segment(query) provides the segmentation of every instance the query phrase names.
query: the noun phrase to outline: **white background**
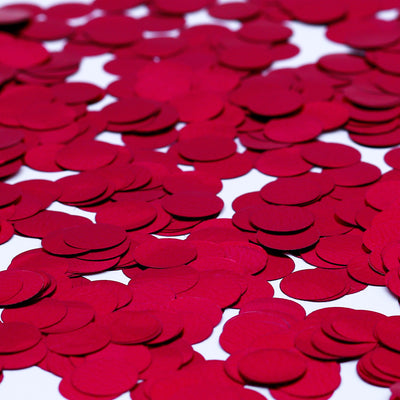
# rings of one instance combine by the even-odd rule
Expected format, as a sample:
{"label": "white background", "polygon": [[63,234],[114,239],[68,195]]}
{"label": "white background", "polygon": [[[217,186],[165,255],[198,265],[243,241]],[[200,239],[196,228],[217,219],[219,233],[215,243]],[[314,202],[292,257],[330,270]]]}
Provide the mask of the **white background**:
{"label": "white background", "polygon": [[[9,400],[63,400],[58,391],[59,378],[36,367],[23,370],[4,372],[4,379],[0,386],[0,399]],[[324,36],[325,28],[305,25],[297,22],[286,23],[295,32],[289,42],[297,45],[301,50],[299,55],[290,59],[274,63],[273,69],[298,66],[315,62],[323,55],[351,51],[345,46],[330,42]],[[339,306],[373,310],[388,315],[398,315],[400,310],[397,299],[385,288],[379,288],[370,286],[366,290],[329,303],[315,303],[298,301],[309,312],[322,307]],[[390,395],[389,390],[372,386],[362,381],[355,372],[356,361],[341,363],[342,384],[330,399],[335,400],[343,400],[355,397],[365,400],[387,400]],[[223,189],[219,196],[226,202],[221,217],[231,217],[233,213],[231,206],[232,201],[241,194],[257,190],[273,179],[254,170],[245,176],[231,180],[225,180]],[[103,55],[84,59],[79,72],[67,79],[71,81],[82,81],[94,83],[104,88],[118,78],[103,71],[102,65],[114,57],[110,55]],[[382,160],[387,149],[372,149],[361,147],[349,140],[346,131],[323,134],[320,139],[329,142],[337,142],[349,144],[361,152],[363,161],[373,163],[385,173],[389,168]],[[28,249],[40,247],[40,240],[15,236],[7,243],[0,246],[0,269],[6,269],[14,256]],[[231,316],[236,315],[237,311],[227,310],[219,327],[215,328],[212,336],[202,343],[194,346],[195,350],[199,351],[208,359],[226,359],[228,355],[219,347],[218,338],[224,322]],[[71,174],[70,172],[42,173],[23,166],[21,172],[7,181],[11,183],[37,178],[52,180]],[[206,12],[197,12],[186,16],[188,26],[212,22],[225,25],[235,30],[241,25],[237,22],[222,22],[209,17]],[[127,283],[127,278],[119,271],[103,273],[97,276],[91,276],[90,279],[112,279]],[[53,204],[50,209],[63,211],[86,216],[93,219],[94,214],[58,204]],[[122,144],[119,134],[105,132],[97,139],[118,144]],[[59,0],[26,0],[44,8],[62,2]],[[100,102],[89,107],[94,110],[100,109],[114,100],[109,95]],[[139,17],[147,14],[147,8],[142,6],[128,12],[130,15]],[[60,50],[64,41],[45,43],[48,50]],[[279,281],[274,281],[275,297],[287,298],[279,289]],[[398,14],[393,10],[380,13],[382,18],[393,18]],[[309,267],[303,261],[296,259],[296,269],[303,269]],[[271,398],[267,389],[257,389],[269,399]],[[90,3],[90,0],[68,0],[68,2]],[[1,5],[15,4],[15,1],[2,0]],[[130,400],[129,394],[125,393],[118,400]],[[245,150],[239,146],[241,152]]]}

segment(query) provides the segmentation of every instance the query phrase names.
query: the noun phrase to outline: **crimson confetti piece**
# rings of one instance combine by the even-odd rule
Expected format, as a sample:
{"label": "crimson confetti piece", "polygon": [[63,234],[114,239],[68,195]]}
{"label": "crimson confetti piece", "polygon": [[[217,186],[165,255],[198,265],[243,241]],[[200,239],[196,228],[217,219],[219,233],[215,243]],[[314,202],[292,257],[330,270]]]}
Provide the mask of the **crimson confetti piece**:
{"label": "crimson confetti piece", "polygon": [[43,342],[39,342],[38,344],[24,351],[19,352],[10,354],[0,354],[1,363],[4,369],[14,370],[18,370],[30,367],[38,364],[46,357],[47,349]]}
{"label": "crimson confetti piece", "polygon": [[258,158],[255,164],[256,169],[265,174],[278,177],[289,177],[303,174],[309,171],[313,167],[301,157],[299,149],[295,147],[290,148],[285,148],[267,151]]}
{"label": "crimson confetti piece", "polygon": [[303,230],[311,226],[314,221],[314,217],[311,213],[304,209],[299,207],[278,206],[266,204],[258,207],[251,208],[250,217],[250,223],[259,229],[272,232],[294,232]]}
{"label": "crimson confetti piece", "polygon": [[80,143],[73,143],[59,150],[56,155],[56,162],[63,168],[78,171],[84,171],[94,169],[108,165],[117,157],[117,149],[113,146],[107,143],[96,141],[88,141],[83,145]]}
{"label": "crimson confetti piece", "polygon": [[5,309],[2,313],[2,318],[3,322],[26,322],[32,324],[40,329],[54,325],[61,321],[67,315],[67,309],[66,305],[50,298],[45,298],[39,302],[22,308]]}
{"label": "crimson confetti piece", "polygon": [[266,251],[262,249],[262,248],[251,243],[239,242],[231,241],[223,242],[221,246],[224,252],[225,257],[236,261],[240,264],[251,274],[255,274],[259,272],[265,268],[268,262],[269,256]]}
{"label": "crimson confetti piece", "polygon": [[66,244],[76,248],[93,250],[110,248],[120,244],[127,238],[125,231],[121,228],[117,226],[105,224],[93,224],[89,225],[84,225],[80,227],[73,227],[65,230],[63,236]]}
{"label": "crimson confetti piece", "polygon": [[300,177],[280,178],[273,182],[267,184],[261,189],[260,194],[262,199],[270,203],[281,205],[301,205],[315,201],[323,194],[321,184],[318,180],[314,179],[312,175],[305,175]]}
{"label": "crimson confetti piece", "polygon": [[16,305],[32,299],[33,298],[39,295],[42,291],[46,289],[46,285],[48,282],[47,278],[41,273],[27,270],[21,270],[17,271],[3,271],[4,276],[9,275],[13,277],[18,280],[22,281],[22,288],[15,293],[15,295],[2,301],[2,305],[3,307]]}
{"label": "crimson confetti piece", "polygon": [[95,312],[93,308],[89,305],[85,303],[81,302],[67,301],[63,301],[63,303],[67,308],[67,312],[65,316],[62,320],[55,324],[49,327],[43,329],[43,332],[50,334],[63,333],[71,332],[78,329],[82,328],[92,322],[95,316]]}
{"label": "crimson confetti piece", "polygon": [[105,358],[101,360],[87,360],[80,366],[75,369],[71,376],[71,383],[81,392],[96,396],[103,396],[119,394],[131,389],[136,384],[138,376],[137,371],[126,367],[115,360]]}
{"label": "crimson confetti piece", "polygon": [[42,238],[53,231],[69,227],[86,224],[91,224],[91,221],[83,217],[68,214],[56,211],[52,211],[44,210],[30,217],[16,221],[13,224],[16,231],[24,236]]}
{"label": "crimson confetti piece", "polygon": [[33,347],[39,343],[42,338],[41,334],[37,327],[30,323],[26,322],[21,322],[18,321],[14,322],[7,322],[0,324],[0,334],[2,338],[0,348],[0,353],[8,354],[15,353],[27,350]]}
{"label": "crimson confetti piece", "polygon": [[107,327],[111,334],[111,342],[119,344],[139,344],[155,338],[162,332],[162,325],[156,318],[149,313],[145,312],[137,312],[121,310],[102,317],[99,321],[99,323]]}
{"label": "crimson confetti piece", "polygon": [[209,271],[201,271],[200,274],[199,280],[195,286],[179,295],[183,297],[204,297],[213,301],[221,308],[225,308],[235,303],[246,290],[247,286],[246,282],[243,282],[241,276],[232,272],[221,270],[213,270]]}
{"label": "crimson confetti piece", "polygon": [[160,112],[161,107],[157,102],[137,97],[138,98],[122,99],[108,105],[102,110],[102,112],[107,120],[114,124],[125,124],[144,120]]}
{"label": "crimson confetti piece", "polygon": [[343,275],[334,271],[319,269],[313,269],[309,270],[303,270],[294,272],[283,279],[280,285],[282,291],[290,297],[303,300],[316,301],[326,301],[339,295],[346,295],[348,288],[348,283],[343,279]]}
{"label": "crimson confetti piece", "polygon": [[166,176],[163,182],[164,189],[171,193],[175,193],[185,191],[208,191],[212,193],[216,194],[222,190],[222,183],[219,179],[207,174],[195,171],[187,171],[173,174]]}
{"label": "crimson confetti piece", "polygon": [[311,227],[307,229],[298,233],[279,234],[264,232],[266,231],[258,231],[256,237],[257,242],[265,247],[273,250],[286,251],[290,251],[306,249],[314,245],[319,241],[320,237],[319,231],[315,227]]}
{"label": "crimson confetti piece", "polygon": [[183,140],[178,143],[178,152],[185,158],[196,161],[215,161],[223,159],[233,155],[236,150],[236,146],[234,142],[228,138],[222,137],[203,136],[196,138]]}
{"label": "crimson confetti piece", "polygon": [[144,270],[137,268],[125,270],[123,271],[125,275],[131,278],[134,283],[142,281],[152,281],[163,282],[172,288],[176,294],[186,291],[195,285],[199,278],[199,274],[195,269],[190,266],[183,265],[181,266],[166,268],[152,268]]}
{"label": "crimson confetti piece", "polygon": [[195,247],[184,241],[176,239],[160,239],[156,241],[145,241],[136,248],[134,254],[138,263],[145,266],[153,268],[164,268],[175,267],[192,261],[197,255]]}
{"label": "crimson confetti piece", "polygon": [[264,130],[264,135],[273,141],[287,143],[302,143],[316,138],[322,131],[323,127],[321,121],[314,117],[306,114],[299,114],[292,117],[281,119],[273,119],[266,124]]}
{"label": "crimson confetti piece", "polygon": [[310,163],[314,164],[314,165],[326,168],[335,168],[346,167],[357,163],[360,161],[361,157],[360,153],[355,149],[349,146],[337,143],[329,143],[316,141],[306,145],[301,148],[300,153],[303,158]]}
{"label": "crimson confetti piece", "polygon": [[89,325],[70,332],[65,333],[51,334],[45,338],[45,344],[50,350],[63,355],[83,355],[95,352],[106,346],[111,340],[110,334],[108,330],[96,323],[90,323]]}
{"label": "crimson confetti piece", "polygon": [[222,209],[224,205],[223,201],[218,197],[210,193],[204,192],[180,192],[164,198],[161,203],[164,209],[169,213],[175,216],[183,218],[207,218],[218,214]]}
{"label": "crimson confetti piece", "polygon": [[96,222],[104,224],[116,225],[128,230],[138,229],[153,222],[157,216],[157,210],[150,204],[142,201],[128,200],[108,204],[102,207],[96,214]]}
{"label": "crimson confetti piece", "polygon": [[240,373],[246,381],[272,385],[285,383],[299,379],[307,371],[307,363],[305,358],[301,355],[293,351],[283,350],[271,350],[258,350],[254,352],[251,352],[239,360],[238,368]]}

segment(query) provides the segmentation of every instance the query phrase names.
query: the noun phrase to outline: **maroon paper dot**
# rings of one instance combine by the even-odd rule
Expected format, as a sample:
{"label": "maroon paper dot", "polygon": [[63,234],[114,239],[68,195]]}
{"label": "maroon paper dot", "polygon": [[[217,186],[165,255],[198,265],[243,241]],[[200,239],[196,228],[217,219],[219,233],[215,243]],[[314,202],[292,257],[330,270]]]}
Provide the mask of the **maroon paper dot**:
{"label": "maroon paper dot", "polygon": [[153,268],[168,268],[186,264],[194,259],[197,253],[195,247],[189,244],[188,242],[176,239],[160,239],[156,241],[145,241],[136,248],[134,254],[138,263],[145,266]]}
{"label": "maroon paper dot", "polygon": [[293,232],[305,229],[311,226],[314,221],[314,216],[310,212],[299,207],[276,206],[274,205],[265,204],[265,205],[253,208],[250,214],[250,222],[258,228],[266,231],[275,232]]}
{"label": "maroon paper dot", "polygon": [[137,229],[149,224],[155,220],[157,216],[157,211],[152,205],[145,202],[130,200],[106,204],[96,214],[96,223],[115,225],[119,226],[127,230]]}
{"label": "maroon paper dot", "polygon": [[86,225],[79,227],[70,228],[64,231],[63,237],[66,243],[71,246],[80,249],[103,249],[115,246],[123,242],[126,238],[126,232],[121,228],[113,225],[101,224],[92,224],[90,225]]}
{"label": "maroon paper dot", "polygon": [[0,351],[2,353],[15,353],[27,350],[38,344],[42,337],[39,330],[33,325],[26,322],[22,322],[6,322],[0,325],[0,334],[2,338],[1,342]]}
{"label": "maroon paper dot", "polygon": [[155,3],[156,7],[162,11],[168,14],[183,14],[189,12],[193,12],[198,10],[210,4],[210,0],[190,0],[183,5],[179,0],[157,0]]}
{"label": "maroon paper dot", "polygon": [[223,101],[217,94],[204,92],[191,92],[186,95],[172,100],[172,103],[178,111],[181,121],[186,122],[197,122],[207,120],[215,117],[223,111],[224,105]]}
{"label": "maroon paper dot", "polygon": [[400,169],[400,156],[399,158],[400,150],[397,148],[396,148],[389,151],[385,154],[384,159],[387,164],[393,168],[398,169]]}
{"label": "maroon paper dot", "polygon": [[90,224],[91,221],[83,217],[68,214],[55,211],[44,210],[27,219],[24,219],[14,222],[14,227],[17,232],[25,236],[42,238],[53,231],[60,230],[60,229],[84,224]]}
{"label": "maroon paper dot", "polygon": [[324,170],[323,174],[332,177],[337,185],[344,186],[358,186],[368,184],[378,180],[381,174],[379,168],[371,164],[363,162],[359,162],[348,167],[339,168],[330,170]]}
{"label": "maroon paper dot", "polygon": [[349,166],[358,163],[361,158],[361,154],[355,149],[349,146],[337,143],[329,143],[316,141],[306,145],[301,148],[300,152],[303,158],[309,162],[317,166],[329,168],[337,168]]}
{"label": "maroon paper dot", "polygon": [[95,352],[106,346],[110,341],[110,335],[108,331],[96,324],[92,323],[82,328],[66,333],[53,334],[46,337],[45,341],[46,345],[50,350],[63,355],[83,355]]}
{"label": "maroon paper dot", "polygon": [[57,172],[62,171],[62,168],[57,165],[55,160],[56,158],[56,154],[65,147],[60,144],[47,144],[49,145],[38,146],[31,149],[26,153],[24,158],[25,164],[31,168],[39,171],[48,172]]}
{"label": "maroon paper dot", "polygon": [[281,235],[277,234],[273,234],[262,231],[258,231],[256,237],[257,242],[266,247],[270,249],[283,251],[294,250],[298,250],[305,249],[312,246],[316,244],[320,238],[318,230],[312,227],[298,233],[292,233]]}
{"label": "maroon paper dot", "polygon": [[269,260],[267,265],[265,269],[258,274],[268,281],[273,280],[280,279],[290,274],[294,270],[295,266],[294,261],[290,258],[286,256],[281,256],[269,255]]}
{"label": "maroon paper dot", "polygon": [[3,311],[2,316],[3,322],[28,322],[39,328],[45,328],[55,324],[65,317],[67,310],[66,306],[59,302],[57,302],[51,299],[44,299],[40,302],[20,309],[7,309]]}
{"label": "maroon paper dot", "polygon": [[244,153],[236,153],[230,157],[221,160],[210,162],[194,162],[194,166],[196,171],[207,173],[221,179],[231,179],[239,177],[249,173],[253,166],[253,160],[251,154],[247,152]]}
{"label": "maroon paper dot", "polygon": [[321,239],[316,248],[316,253],[324,260],[334,264],[347,265],[350,260],[355,257],[363,254],[362,245],[362,237],[359,235],[349,233],[344,235],[328,237]]}
{"label": "maroon paper dot", "polygon": [[38,344],[31,348],[27,350],[21,352],[10,354],[0,354],[0,360],[1,364],[5,369],[14,370],[18,370],[26,368],[31,367],[38,364],[43,360],[47,353],[47,349],[43,342],[39,342]]}
{"label": "maroon paper dot", "polygon": [[180,38],[164,37],[160,37],[156,38],[149,38],[136,44],[135,49],[136,53],[141,56],[151,58],[156,57],[165,58],[173,56],[183,51],[187,47],[187,43],[184,39]]}
{"label": "maroon paper dot", "polygon": [[76,116],[75,112],[70,108],[60,103],[54,103],[38,102],[33,104],[32,104],[20,114],[19,118],[21,125],[29,129],[39,130],[54,129],[63,127],[73,122]]}
{"label": "maroon paper dot", "polygon": [[16,68],[28,68],[36,66],[48,60],[50,56],[46,49],[39,43],[20,39],[11,39],[9,40],[5,40],[0,43],[1,54],[0,57],[0,62],[8,66]]}
{"label": "maroon paper dot", "polygon": [[67,308],[67,312],[65,316],[62,320],[55,324],[42,330],[44,332],[50,334],[65,333],[74,331],[79,329],[87,325],[94,320],[95,313],[92,307],[85,303],[66,301],[62,302]]}
{"label": "maroon paper dot", "polygon": [[320,2],[313,0],[309,0],[304,3],[298,0],[281,0],[280,3],[294,18],[306,23],[313,24],[328,24],[336,21],[343,17],[347,13],[347,8],[345,2],[339,1],[324,8]]}
{"label": "maroon paper dot", "polygon": [[99,320],[99,324],[104,324],[109,330],[111,334],[111,342],[119,344],[137,344],[146,342],[158,336],[162,330],[162,326],[159,320],[147,312],[140,312],[126,311],[122,310],[105,316]]}
{"label": "maroon paper dot", "polygon": [[226,4],[222,4],[214,6],[209,9],[209,14],[215,18],[226,19],[234,19],[243,20],[250,19],[255,17],[259,14],[260,10],[256,5],[244,3],[228,3]]}
{"label": "maroon paper dot", "polygon": [[379,341],[386,346],[395,351],[399,351],[400,347],[396,339],[400,326],[399,321],[399,317],[395,316],[391,316],[382,320],[382,321],[378,322],[375,328],[375,334]]}
{"label": "maroon paper dot", "polygon": [[302,113],[313,117],[317,119],[322,123],[324,131],[330,131],[339,128],[347,122],[349,118],[349,112],[346,106],[342,105],[341,103],[322,101],[315,101],[313,102],[309,102],[305,104]]}
{"label": "maroon paper dot", "polygon": [[189,139],[178,142],[178,152],[185,158],[196,161],[215,161],[223,159],[233,155],[236,150],[236,144],[228,138],[220,137],[203,136],[198,138]]}
{"label": "maroon paper dot", "polygon": [[127,368],[116,360],[108,359],[106,358],[101,360],[86,360],[82,365],[75,369],[71,377],[72,384],[81,392],[96,396],[118,395],[132,388],[136,384],[138,376],[137,371],[131,368]]}
{"label": "maroon paper dot", "polygon": [[54,19],[50,17],[43,21],[33,20],[27,27],[22,30],[22,34],[26,39],[45,41],[46,40],[57,40],[64,39],[72,35],[74,31],[72,27],[62,21],[58,19]]}
{"label": "maroon paper dot", "polygon": [[256,161],[255,166],[259,171],[265,174],[278,177],[289,177],[303,174],[309,171],[313,167],[301,157],[299,148],[294,147],[286,148],[268,151],[262,154]]}
{"label": "maroon paper dot", "polygon": [[305,176],[286,178],[281,178],[264,186],[260,192],[261,197],[266,201],[274,204],[283,205],[299,205],[311,202],[315,200],[320,196],[322,189],[318,181],[309,176]]}
{"label": "maroon paper dot", "polygon": [[19,199],[21,195],[21,191],[15,186],[0,182],[1,193],[0,196],[0,205],[3,207],[15,202]]}
{"label": "maroon paper dot", "polygon": [[212,271],[204,271],[200,272],[200,278],[197,284],[189,290],[181,294],[184,297],[204,297],[211,300],[221,308],[225,308],[231,305],[237,301],[246,288],[246,285],[243,289],[243,282],[241,282],[240,275],[238,275],[228,271],[218,270]]}
{"label": "maroon paper dot", "polygon": [[365,201],[371,206],[378,210],[384,210],[397,203],[396,198],[397,200],[398,195],[397,194],[399,190],[399,182],[395,180],[393,181],[384,181],[375,183],[367,192],[365,196]]}
{"label": "maroon paper dot", "polygon": [[393,95],[382,92],[378,89],[374,90],[370,88],[369,90],[362,87],[354,86],[345,89],[344,94],[347,99],[358,106],[371,108],[382,109],[390,108],[396,106],[400,104],[398,97]]}
{"label": "maroon paper dot", "polygon": [[318,62],[319,66],[329,71],[334,73],[355,74],[365,72],[369,70],[370,68],[363,58],[359,56],[348,54],[335,54],[322,57]]}
{"label": "maroon paper dot", "polygon": [[22,289],[17,292],[14,296],[9,298],[2,301],[2,306],[10,306],[17,305],[31,299],[39,294],[42,290],[46,288],[47,280],[45,276],[40,273],[35,272],[27,270],[21,270],[19,271],[7,271],[7,275],[14,276],[15,279],[22,280]]}
{"label": "maroon paper dot", "polygon": [[142,97],[159,101],[166,101],[187,94],[190,90],[192,79],[192,70],[188,66],[170,61],[164,61],[154,64],[149,64],[143,68],[138,72],[137,79],[134,88],[138,95]]}
{"label": "maroon paper dot", "polygon": [[262,19],[257,19],[257,20],[245,23],[242,26],[238,31],[238,35],[244,39],[247,40],[256,42],[269,43],[281,42],[286,40],[293,34],[291,29],[279,24],[278,23]]}
{"label": "maroon paper dot", "polygon": [[138,25],[134,19],[126,16],[106,16],[93,19],[86,24],[83,28],[86,35],[93,41],[103,45],[112,45],[110,46],[127,45],[133,43],[141,38],[141,33]]}
{"label": "maroon paper dot", "polygon": [[311,140],[317,137],[322,131],[322,120],[321,122],[315,117],[305,114],[301,114],[283,119],[275,119],[268,122],[263,130],[266,137],[276,142],[293,143],[299,143]]}
{"label": "maroon paper dot", "polygon": [[160,111],[160,105],[153,101],[145,99],[137,98],[132,98],[128,99],[123,99],[116,102],[112,103],[107,106],[102,110],[107,120],[113,123],[118,124],[130,123],[140,121],[150,117],[156,114]]}
{"label": "maroon paper dot", "polygon": [[282,291],[289,296],[298,299],[313,301],[325,301],[342,293],[346,295],[347,284],[343,279],[342,275],[333,271],[318,269],[314,269],[310,270],[304,270],[295,272],[284,278],[281,282],[280,286]]}
{"label": "maroon paper dot", "polygon": [[56,155],[56,162],[63,168],[78,171],[82,171],[94,169],[108,165],[117,157],[117,149],[113,146],[107,143],[96,141],[88,141],[83,144],[73,143],[59,150]]}
{"label": "maroon paper dot", "polygon": [[183,265],[164,269],[147,269],[143,271],[139,269],[125,270],[124,274],[131,278],[133,283],[144,281],[154,281],[163,282],[167,285],[170,286],[173,291],[178,294],[187,290],[194,286],[197,282],[199,278],[199,273],[195,269],[190,266]]}
{"label": "maroon paper dot", "polygon": [[303,101],[301,95],[294,91],[282,89],[271,88],[269,91],[262,96],[255,96],[248,99],[247,106],[251,111],[258,115],[272,117],[282,116],[296,111],[302,107]]}
{"label": "maroon paper dot", "polygon": [[217,214],[223,209],[223,201],[218,197],[212,194],[204,192],[180,192],[164,198],[161,204],[166,211],[173,215],[184,218],[206,218]]}
{"label": "maroon paper dot", "polygon": [[15,7],[17,8],[12,8],[2,7],[0,10],[0,24],[3,26],[9,26],[18,25],[26,23],[30,20],[33,15],[28,9],[21,8]]}
{"label": "maroon paper dot", "polygon": [[99,101],[104,95],[102,89],[97,86],[93,84],[82,82],[67,82],[52,86],[52,90],[56,97],[67,104],[91,103]]}
{"label": "maroon paper dot", "polygon": [[90,5],[79,3],[67,3],[65,4],[58,4],[53,6],[46,9],[46,14],[49,16],[64,19],[77,18],[82,17],[90,13],[94,8]]}
{"label": "maroon paper dot", "polygon": [[[222,65],[239,70],[256,70],[265,68],[269,66],[273,60],[269,49],[265,46],[251,43],[247,43],[243,41],[235,45],[222,50],[219,54],[219,61]],[[253,111],[257,113],[254,109]]]}
{"label": "maroon paper dot", "polygon": [[281,384],[298,379],[307,371],[307,364],[305,359],[300,354],[286,350],[257,350],[259,351],[252,352],[240,359],[238,365],[240,374],[242,374],[247,381],[265,384]]}

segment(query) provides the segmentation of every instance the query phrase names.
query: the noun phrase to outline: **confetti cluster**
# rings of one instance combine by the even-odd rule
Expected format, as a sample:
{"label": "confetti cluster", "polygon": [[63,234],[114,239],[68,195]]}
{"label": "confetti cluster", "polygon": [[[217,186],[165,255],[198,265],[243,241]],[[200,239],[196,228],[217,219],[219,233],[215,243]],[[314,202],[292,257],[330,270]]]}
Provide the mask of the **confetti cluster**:
{"label": "confetti cluster", "polygon": [[[391,388],[393,400],[400,399],[400,317],[342,307],[323,308],[309,314],[295,300],[326,302],[356,293],[371,285],[385,287],[400,299],[400,149],[392,147],[400,144],[400,19],[380,20],[377,12],[400,7],[400,1],[252,0],[221,4],[213,0],[95,0],[91,4],[63,3],[46,9],[22,2],[0,8],[0,179],[0,244],[6,243],[15,235],[42,240],[40,247],[20,253],[0,273],[0,371],[22,369],[35,365],[62,378],[58,391],[68,400],[111,400],[129,391],[133,400],[195,400],[202,399],[262,400],[266,397],[244,385],[267,387],[275,400],[328,399],[340,385],[340,362],[357,359],[357,374],[369,384]],[[326,55],[314,63],[295,68],[270,70],[274,62],[294,57],[300,50],[290,42],[293,31],[284,23],[291,20],[314,25],[325,25],[328,40],[349,46],[349,53]],[[255,168],[268,179],[260,191],[242,194],[233,201],[233,218],[218,218],[225,205],[219,196],[225,180],[244,176]],[[92,83],[68,81],[86,57],[112,53],[113,57],[103,68],[116,78],[106,89]],[[227,361],[207,360],[191,346],[209,338],[228,307],[240,312],[225,323],[218,342],[229,355]],[[386,148],[385,161],[392,169],[384,174],[350,145],[329,142],[329,132],[344,128],[354,143],[373,148]],[[23,166],[45,173],[70,171],[69,175],[55,181],[42,179],[7,183]],[[187,27],[185,17],[200,10],[213,17],[216,23]],[[88,279],[104,271],[122,271],[130,283]],[[56,202],[92,213],[95,223],[90,218],[48,209]],[[101,141],[98,136],[106,131],[120,135],[124,146]],[[293,300],[276,298],[270,281],[279,280],[282,292]],[[62,51],[47,51],[46,41],[65,40]],[[129,10],[146,5],[149,14],[139,18],[130,17]],[[295,271],[295,258],[303,259],[310,268]],[[97,112],[90,107],[106,98],[113,98]],[[229,29],[220,22],[236,21],[238,30]]]}

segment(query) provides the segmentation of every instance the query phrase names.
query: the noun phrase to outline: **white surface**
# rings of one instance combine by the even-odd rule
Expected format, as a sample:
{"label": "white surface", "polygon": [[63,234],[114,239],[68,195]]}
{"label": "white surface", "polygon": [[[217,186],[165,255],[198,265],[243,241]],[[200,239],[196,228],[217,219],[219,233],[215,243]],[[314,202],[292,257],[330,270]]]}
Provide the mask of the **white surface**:
{"label": "white surface", "polygon": [[[58,391],[59,378],[36,367],[20,371],[4,371],[4,381],[0,384],[0,399],[9,400],[63,400]],[[322,55],[350,51],[347,47],[327,41],[324,35],[325,28],[310,26],[295,22],[286,24],[295,31],[290,41],[300,47],[301,53],[294,58],[274,63],[273,69],[299,66],[308,63],[316,62]],[[399,305],[397,300],[386,288],[368,287],[366,290],[329,303],[315,303],[298,301],[309,312],[319,308],[331,306],[341,306],[378,311],[387,315],[399,314]],[[361,380],[355,372],[356,361],[342,363],[342,384],[332,397],[333,400],[342,400],[360,397],[364,400],[385,400],[389,398],[389,390],[369,385]],[[231,217],[233,213],[231,206],[232,201],[241,194],[259,189],[273,179],[254,170],[245,176],[232,180],[225,180],[223,189],[219,196],[226,202],[221,217]],[[67,80],[92,82],[100,86],[104,87],[117,78],[103,71],[102,65],[113,58],[110,54],[85,59],[78,73]],[[349,144],[361,151],[363,160],[375,164],[385,173],[389,169],[383,161],[383,156],[387,150],[364,148],[350,141],[344,130],[322,135],[320,140]],[[29,249],[41,246],[39,240],[15,236],[7,243],[0,246],[1,269],[5,269],[15,255]],[[227,355],[219,346],[218,339],[224,322],[238,312],[232,310],[225,311],[223,320],[210,338],[193,347],[208,359],[226,359]],[[68,172],[52,173],[42,173],[23,167],[19,173],[7,181],[11,183],[38,178],[53,180],[72,173]],[[222,23],[209,17],[204,11],[188,15],[188,24],[193,25],[211,22]],[[120,271],[105,273],[89,277],[93,279],[112,279],[127,283],[127,279]],[[50,209],[64,211],[93,218],[94,214],[58,204],[53,204]],[[104,133],[98,139],[121,144],[120,135],[113,133]],[[60,3],[60,0],[26,0],[30,2],[45,7]],[[113,99],[108,95],[104,100],[92,106],[91,109],[100,109]],[[146,15],[146,8],[142,6],[128,13],[134,16]],[[63,41],[58,41],[46,44],[50,50],[62,49]],[[274,281],[275,297],[286,297],[279,289],[279,281]],[[307,269],[307,264],[296,258],[296,269]],[[393,18],[397,13],[384,12],[382,18]],[[225,23],[232,29],[238,29],[239,22]],[[118,400],[130,400],[129,394],[125,393]],[[266,389],[258,389],[269,399],[271,398]],[[15,4],[16,2],[3,0],[0,5]],[[68,0],[68,2],[80,2],[91,3],[87,0]]]}

